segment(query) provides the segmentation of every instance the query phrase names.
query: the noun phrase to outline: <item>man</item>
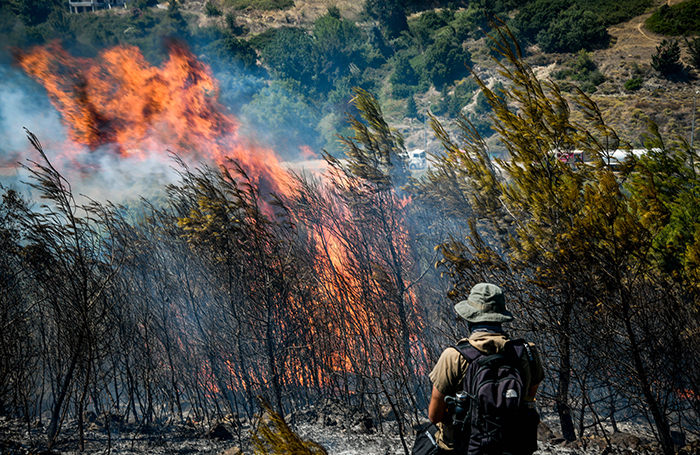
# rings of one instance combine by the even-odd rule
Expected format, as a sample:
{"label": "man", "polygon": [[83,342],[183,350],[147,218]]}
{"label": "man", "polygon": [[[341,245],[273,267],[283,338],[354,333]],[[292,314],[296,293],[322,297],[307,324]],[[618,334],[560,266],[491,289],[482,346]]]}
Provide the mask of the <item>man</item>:
{"label": "man", "polygon": [[[459,341],[458,345],[469,342],[480,354],[487,355],[505,352],[508,337],[501,324],[514,320],[512,314],[506,309],[504,296],[500,287],[486,283],[479,283],[473,287],[467,300],[459,302],[455,307],[456,313],[468,322],[470,336]],[[444,351],[429,376],[433,386],[429,410],[429,419],[438,426],[437,438],[440,453],[456,453],[452,415],[452,411],[448,409],[445,397],[454,397],[458,391],[462,391],[462,383],[469,364],[466,358],[453,346]],[[527,350],[523,349],[519,368],[524,382],[525,402],[534,409],[534,402],[538,387],[544,376],[542,365],[534,345],[527,343]]]}

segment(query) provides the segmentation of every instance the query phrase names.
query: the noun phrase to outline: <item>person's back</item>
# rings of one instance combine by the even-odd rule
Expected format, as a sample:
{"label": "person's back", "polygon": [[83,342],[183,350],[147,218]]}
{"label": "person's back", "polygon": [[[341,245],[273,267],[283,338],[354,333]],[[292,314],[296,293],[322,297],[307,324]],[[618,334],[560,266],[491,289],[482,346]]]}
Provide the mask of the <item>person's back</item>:
{"label": "person's back", "polygon": [[[491,284],[481,283],[474,286],[468,299],[457,304],[454,310],[469,323],[470,336],[459,341],[457,345],[445,349],[430,375],[433,386],[428,418],[440,428],[436,436],[441,453],[467,453],[471,455],[491,453],[532,453],[536,448],[536,412],[534,408],[534,398],[539,384],[544,376],[541,362],[534,344],[509,339],[500,324],[513,320],[512,314],[506,310],[501,288]],[[487,389],[479,386],[482,397],[478,397],[479,392],[472,390],[469,398],[460,398],[457,392],[464,392],[465,375],[470,377],[478,365],[481,372],[480,381],[488,385]],[[468,406],[465,428],[460,431],[454,423],[455,406],[460,405],[460,400],[465,401],[464,406]],[[504,438],[513,444],[499,442]],[[477,399],[483,402],[479,410]],[[503,431],[494,429],[503,427]]]}

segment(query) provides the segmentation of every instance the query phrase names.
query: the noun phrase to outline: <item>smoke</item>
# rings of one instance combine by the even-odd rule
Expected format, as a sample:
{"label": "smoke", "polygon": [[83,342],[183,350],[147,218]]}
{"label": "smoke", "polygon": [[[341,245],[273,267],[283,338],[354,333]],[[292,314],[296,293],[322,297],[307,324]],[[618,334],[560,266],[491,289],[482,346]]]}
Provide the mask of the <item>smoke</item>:
{"label": "smoke", "polygon": [[165,185],[176,181],[178,176],[172,165],[172,160],[162,153],[168,147],[162,144],[162,150],[147,151],[137,157],[121,157],[116,155],[112,147],[106,146],[93,151],[70,140],[67,129],[62,122],[60,114],[51,103],[44,88],[17,68],[0,66],[0,79],[4,81],[0,89],[0,137],[4,138],[0,145],[0,184],[5,187],[13,188],[28,196],[33,193],[27,183],[31,182],[30,173],[20,165],[33,166],[32,161],[39,162],[40,156],[27,139],[25,128],[38,137],[49,160],[71,184],[74,193],[80,202],[86,202],[81,196],[103,202],[127,203],[140,197],[156,198],[163,194]]}
{"label": "smoke", "polygon": [[61,123],[60,116],[51,104],[42,87],[31,79],[18,69],[0,66],[0,80],[4,81],[0,88],[0,135],[3,139],[0,145],[0,166],[7,168],[15,168],[18,161],[23,161],[27,156],[30,146],[23,128],[36,132],[41,132],[44,141],[49,142],[64,143],[67,137],[65,129]]}

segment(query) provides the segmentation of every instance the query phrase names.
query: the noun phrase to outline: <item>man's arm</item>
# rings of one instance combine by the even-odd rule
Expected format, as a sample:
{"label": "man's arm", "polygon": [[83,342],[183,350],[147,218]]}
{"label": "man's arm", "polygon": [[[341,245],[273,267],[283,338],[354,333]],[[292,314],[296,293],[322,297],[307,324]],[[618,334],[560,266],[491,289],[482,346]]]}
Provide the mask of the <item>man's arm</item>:
{"label": "man's arm", "polygon": [[445,401],[445,395],[433,386],[432,390],[431,399],[429,406],[428,412],[428,416],[431,422],[435,424],[441,422],[444,416],[447,405]]}
{"label": "man's arm", "polygon": [[526,399],[527,402],[528,398],[533,401],[536,395],[540,384],[539,383],[529,387],[528,393]]}

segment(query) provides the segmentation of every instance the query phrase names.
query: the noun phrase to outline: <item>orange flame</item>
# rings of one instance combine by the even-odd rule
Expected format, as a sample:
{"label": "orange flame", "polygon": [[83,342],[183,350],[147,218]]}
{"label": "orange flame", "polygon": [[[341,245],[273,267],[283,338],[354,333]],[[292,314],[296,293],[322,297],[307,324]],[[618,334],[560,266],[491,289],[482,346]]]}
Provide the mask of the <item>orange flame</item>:
{"label": "orange flame", "polygon": [[238,123],[218,101],[218,83],[208,66],[201,62],[181,44],[173,42],[169,44],[169,58],[160,68],[151,66],[136,47],[119,46],[105,50],[95,59],[76,58],[70,55],[57,43],[17,53],[17,60],[23,70],[44,85],[53,104],[60,111],[71,140],[92,150],[108,145],[120,156],[146,158],[144,150],[161,152],[168,149],[182,157],[224,163],[227,157],[237,160],[244,168],[253,182],[270,191],[280,191],[282,182],[286,182],[287,176],[274,152],[246,142],[237,135]]}

